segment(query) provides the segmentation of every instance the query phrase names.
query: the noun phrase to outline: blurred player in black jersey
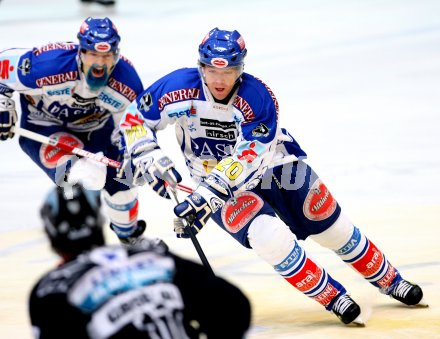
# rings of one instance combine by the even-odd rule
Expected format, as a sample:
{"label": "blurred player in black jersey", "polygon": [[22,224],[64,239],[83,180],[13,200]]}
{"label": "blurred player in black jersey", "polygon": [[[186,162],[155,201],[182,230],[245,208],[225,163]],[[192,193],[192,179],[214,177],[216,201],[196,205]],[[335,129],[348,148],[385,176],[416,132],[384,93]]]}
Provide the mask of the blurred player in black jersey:
{"label": "blurred player in black jersey", "polygon": [[46,273],[32,289],[29,302],[30,318],[35,338],[125,338],[198,338],[202,333],[209,338],[243,338],[250,326],[251,312],[249,300],[238,288],[221,278],[211,274],[205,267],[172,254],[163,243],[147,242],[128,248],[116,245],[106,246],[102,228],[104,221],[100,211],[100,200],[97,192],[85,190],[76,184],[71,191],[57,187],[49,193],[41,209],[44,227],[52,248],[63,259],[60,265]]}

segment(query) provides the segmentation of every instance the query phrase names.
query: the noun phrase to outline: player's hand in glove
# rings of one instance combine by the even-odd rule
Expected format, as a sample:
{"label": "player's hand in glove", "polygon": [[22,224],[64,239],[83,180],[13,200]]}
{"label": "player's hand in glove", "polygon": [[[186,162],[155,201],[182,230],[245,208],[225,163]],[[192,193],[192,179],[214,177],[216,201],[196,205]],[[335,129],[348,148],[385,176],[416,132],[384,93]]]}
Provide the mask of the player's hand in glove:
{"label": "player's hand in glove", "polygon": [[178,217],[175,217],[173,220],[174,227],[174,231],[176,234],[177,238],[189,238],[189,234],[186,233],[186,227],[190,227],[191,226],[187,226],[187,222],[183,219]]}
{"label": "player's hand in glove", "polygon": [[[85,158],[80,158],[73,164],[69,171],[67,178],[67,182],[72,185],[79,184],[88,190],[98,191],[104,188],[106,182],[107,168],[105,164],[98,162],[93,159]],[[103,155],[103,152],[98,152],[97,155]]]}
{"label": "player's hand in glove", "polygon": [[15,124],[17,120],[17,114],[15,108],[15,103],[13,99],[11,93],[6,93],[4,94],[0,94],[0,140],[6,140],[13,137],[14,135],[12,128]]}
{"label": "player's hand in glove", "polygon": [[228,200],[229,196],[220,192],[210,185],[205,182],[200,184],[198,188],[183,201],[175,206],[174,211],[175,215],[180,218],[184,219],[188,222],[188,227],[181,227],[182,224],[175,220],[174,225],[176,234],[178,238],[188,238],[189,234],[187,232],[190,226],[196,235],[199,232],[210,218],[212,214],[217,212],[224,205],[226,200]]}
{"label": "player's hand in glove", "polygon": [[[174,213],[180,218],[184,218],[188,223],[187,227],[191,227],[196,235],[200,231],[209,219],[212,214],[212,210],[211,208],[203,196],[196,191],[185,198],[186,199],[174,207]],[[187,238],[190,236],[185,231],[185,227],[176,227],[176,221],[174,222],[176,235],[179,238]]]}
{"label": "player's hand in glove", "polygon": [[133,185],[140,186],[148,183],[153,190],[159,195],[165,198],[170,199],[166,191],[165,182],[173,186],[182,181],[182,177],[175,168],[175,166],[171,159],[162,152],[156,143],[156,148],[151,149],[151,143],[148,143],[143,146],[138,147],[134,149],[131,155],[132,163],[134,167],[133,181]]}

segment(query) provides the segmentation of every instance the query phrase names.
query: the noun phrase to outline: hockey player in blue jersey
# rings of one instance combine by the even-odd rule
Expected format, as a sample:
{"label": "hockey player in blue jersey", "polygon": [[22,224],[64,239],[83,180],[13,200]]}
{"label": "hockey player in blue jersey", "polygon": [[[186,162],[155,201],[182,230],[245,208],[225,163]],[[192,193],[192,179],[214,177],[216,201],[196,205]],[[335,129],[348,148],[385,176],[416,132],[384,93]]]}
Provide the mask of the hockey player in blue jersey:
{"label": "hockey player in blue jersey", "polygon": [[[114,132],[125,109],[143,89],[142,83],[133,65],[119,53],[120,36],[114,24],[109,18],[99,19],[89,17],[83,22],[77,35],[79,43],[51,43],[38,48],[26,49],[13,48],[0,52],[0,139],[5,140],[14,136],[12,128],[17,120],[15,105],[12,95],[15,90],[19,93],[21,112],[20,126],[31,131],[60,140],[71,145],[96,153],[101,152],[112,160],[119,156],[119,149],[112,140],[112,135],[120,135]],[[89,189],[98,190],[104,188],[103,194],[112,228],[124,243],[131,244],[137,240],[137,236],[145,229],[145,222],[137,220],[138,204],[136,188],[131,188],[115,179],[116,171],[90,159],[79,159],[75,156],[69,155],[58,148],[21,137],[19,141],[22,149],[51,179],[59,185],[66,181],[72,183],[79,182]]]}
{"label": "hockey player in blue jersey", "polygon": [[[121,121],[121,131],[124,136],[126,151],[135,167],[134,182],[140,184],[147,181],[161,196],[165,196],[164,180],[176,181],[176,171],[173,162],[160,149],[156,133],[174,123],[177,139],[192,177],[198,184],[197,189],[173,209],[178,217],[193,221],[191,228],[198,233],[210,218],[245,247],[251,248],[290,284],[334,313],[345,324],[354,323],[363,324],[360,307],[349,295],[346,289],[323,268],[309,257],[298,241],[309,237],[321,245],[334,251],[338,256],[383,293],[407,305],[423,304],[421,287],[403,279],[398,270],[390,263],[381,250],[350,221],[324,183],[305,161],[306,154],[291,135],[278,124],[279,106],[274,94],[264,82],[242,71],[247,50],[243,38],[237,31],[226,31],[215,28],[206,35],[199,47],[199,67],[179,69],[161,78],[146,89],[127,110]],[[177,237],[187,237],[183,227],[176,227]]]}

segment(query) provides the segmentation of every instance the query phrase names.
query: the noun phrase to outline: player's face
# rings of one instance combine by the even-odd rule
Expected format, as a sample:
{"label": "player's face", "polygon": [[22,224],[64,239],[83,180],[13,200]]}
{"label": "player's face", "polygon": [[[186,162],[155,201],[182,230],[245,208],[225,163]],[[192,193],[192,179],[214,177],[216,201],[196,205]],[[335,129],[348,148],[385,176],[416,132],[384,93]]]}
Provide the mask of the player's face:
{"label": "player's face", "polygon": [[116,60],[115,54],[112,52],[101,52],[91,51],[87,50],[82,52],[83,70],[84,74],[89,74],[89,71],[94,78],[100,78],[108,76],[108,72],[112,70],[115,64]]}
{"label": "player's face", "polygon": [[241,67],[219,68],[214,67],[205,65],[201,68],[203,73],[204,78],[208,88],[216,100],[222,100],[226,98],[233,88],[236,81],[241,73]]}

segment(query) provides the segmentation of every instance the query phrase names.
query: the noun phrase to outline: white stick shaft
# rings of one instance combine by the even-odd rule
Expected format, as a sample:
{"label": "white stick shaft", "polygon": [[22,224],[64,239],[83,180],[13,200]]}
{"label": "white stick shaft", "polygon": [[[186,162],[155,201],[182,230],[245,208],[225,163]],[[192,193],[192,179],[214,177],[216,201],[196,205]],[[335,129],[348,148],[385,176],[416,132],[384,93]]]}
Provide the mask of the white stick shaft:
{"label": "white stick shaft", "polygon": [[[121,163],[115,160],[113,160],[102,155],[100,155],[63,143],[56,139],[48,137],[26,129],[21,128],[17,126],[12,127],[13,132],[19,135],[38,142],[60,148],[68,152],[82,157],[86,157],[105,164],[105,165],[116,168],[121,168]],[[181,184],[177,184],[176,188],[184,192],[188,193],[192,193],[193,189],[189,187],[185,186]],[[176,200],[174,203],[177,204]]]}
{"label": "white stick shaft", "polygon": [[19,135],[38,142],[45,144],[53,144],[53,143],[49,137],[42,135],[26,129],[21,128],[17,126],[13,126],[12,129],[13,132]]}
{"label": "white stick shaft", "polygon": [[102,155],[99,155],[77,147],[74,147],[68,144],[62,142],[55,138],[51,138],[37,133],[29,130],[14,126],[13,128],[13,132],[19,135],[38,142],[45,144],[51,145],[59,148],[67,152],[83,157],[90,158],[98,162],[104,163],[105,165],[116,168],[120,168],[121,164],[120,162],[110,159]]}

